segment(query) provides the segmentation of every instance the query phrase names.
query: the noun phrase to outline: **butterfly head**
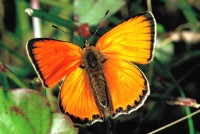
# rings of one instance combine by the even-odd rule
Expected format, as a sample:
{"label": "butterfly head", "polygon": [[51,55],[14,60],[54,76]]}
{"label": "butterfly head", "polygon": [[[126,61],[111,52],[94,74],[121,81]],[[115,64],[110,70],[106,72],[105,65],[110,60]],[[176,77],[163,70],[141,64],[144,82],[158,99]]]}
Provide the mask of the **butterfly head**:
{"label": "butterfly head", "polygon": [[90,45],[89,41],[86,39],[85,44],[85,48],[88,49],[89,49]]}

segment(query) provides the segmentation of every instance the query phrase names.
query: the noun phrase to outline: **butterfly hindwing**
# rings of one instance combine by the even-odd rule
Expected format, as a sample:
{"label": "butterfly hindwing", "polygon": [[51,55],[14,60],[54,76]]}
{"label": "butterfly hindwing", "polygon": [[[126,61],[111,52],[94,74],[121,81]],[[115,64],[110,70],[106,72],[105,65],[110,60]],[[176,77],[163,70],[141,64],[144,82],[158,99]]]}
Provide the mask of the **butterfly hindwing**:
{"label": "butterfly hindwing", "polygon": [[43,38],[36,38],[29,41],[28,41],[27,45],[27,49],[29,57],[32,62],[35,69],[40,77],[42,81],[44,86],[48,87],[52,87],[53,86],[58,82],[65,76],[78,67],[81,63],[81,55],[82,49],[72,43],[67,42],[53,39]]}
{"label": "butterfly hindwing", "polygon": [[116,60],[108,59],[105,63],[103,67],[104,74],[108,85],[108,89],[110,93],[111,97],[114,114],[114,118],[121,114],[127,114],[138,109],[139,107],[143,105],[144,102],[149,94],[149,85],[147,80],[145,76],[136,66],[131,63],[127,61],[120,60]]}
{"label": "butterfly hindwing", "polygon": [[72,118],[73,119],[75,119],[78,124],[92,124],[97,121],[100,122],[102,122],[103,115],[100,112],[93,96],[90,84],[89,78],[85,69],[79,68],[77,68],[67,76],[66,77],[63,83],[61,88],[60,95],[61,105],[64,112],[69,114]]}
{"label": "butterfly hindwing", "polygon": [[143,12],[145,13],[140,13],[124,21],[109,31],[101,37],[98,41],[96,45],[97,49],[102,53],[108,57],[106,58],[119,59],[126,60],[142,64],[146,64],[152,60],[154,47],[155,39],[156,33],[155,35],[156,27],[156,23],[152,13],[148,12]]}

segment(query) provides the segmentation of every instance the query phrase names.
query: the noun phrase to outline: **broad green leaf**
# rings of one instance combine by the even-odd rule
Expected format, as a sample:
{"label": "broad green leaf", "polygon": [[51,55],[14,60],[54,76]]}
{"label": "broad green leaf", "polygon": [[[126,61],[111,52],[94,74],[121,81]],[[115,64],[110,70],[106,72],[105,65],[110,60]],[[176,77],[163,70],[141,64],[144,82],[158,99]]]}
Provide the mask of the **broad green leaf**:
{"label": "broad green leaf", "polygon": [[15,104],[8,100],[6,96],[7,96],[4,91],[5,90],[0,90],[0,134],[4,134],[15,133],[25,134],[25,133],[29,132],[29,134],[33,134],[34,132],[33,127],[32,129],[30,125],[25,125],[23,124],[27,124],[28,120],[26,120],[27,116],[28,115],[25,115],[23,110],[16,106]]}
{"label": "broad green leaf", "polygon": [[75,13],[78,17],[80,23],[89,23],[90,26],[94,25],[99,24],[107,10],[111,10],[110,11],[107,17],[111,16],[113,14],[119,10],[125,3],[125,1],[121,0],[86,0],[88,1],[80,0],[76,0],[78,1],[74,1],[74,9]]}
{"label": "broad green leaf", "polygon": [[7,132],[11,133],[28,134],[26,133],[32,134],[30,133],[37,134],[45,134],[48,132],[49,126],[51,119],[51,115],[50,106],[46,98],[38,92],[32,90],[24,89],[17,89],[15,90],[11,90],[7,92],[2,91],[1,89],[0,104],[0,114],[1,122],[0,129],[2,134],[8,133]]}
{"label": "broad green leaf", "polygon": [[64,133],[69,134],[76,134],[77,132],[77,130],[73,127],[72,123],[73,124],[70,118],[64,114],[60,113],[53,113],[52,118],[51,129],[50,133],[53,134],[55,133],[58,134]]}
{"label": "broad green leaf", "polygon": [[[4,133],[13,134],[46,134],[50,132],[59,133],[61,132],[65,134],[70,133],[77,133],[77,131],[73,126],[71,121],[65,117],[67,115],[62,115],[63,118],[61,118],[61,115],[57,113],[56,114],[52,114],[50,107],[49,100],[48,102],[47,98],[40,93],[36,91],[28,89],[21,89],[11,90],[7,92],[1,89],[0,92],[0,134],[6,134]],[[55,128],[59,128],[60,129],[55,129]]]}

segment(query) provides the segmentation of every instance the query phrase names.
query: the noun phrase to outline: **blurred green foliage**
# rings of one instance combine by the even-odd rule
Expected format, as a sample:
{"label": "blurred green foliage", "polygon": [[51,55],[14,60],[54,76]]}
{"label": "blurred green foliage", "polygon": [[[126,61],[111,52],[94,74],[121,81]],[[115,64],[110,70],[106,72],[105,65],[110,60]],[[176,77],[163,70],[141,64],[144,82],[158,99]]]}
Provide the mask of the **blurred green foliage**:
{"label": "blurred green foliage", "polygon": [[[171,106],[165,103],[165,100],[174,97],[189,97],[200,101],[200,93],[199,89],[200,85],[200,70],[200,65],[199,61],[200,57],[200,30],[199,26],[200,12],[200,8],[198,0],[191,1],[187,0],[160,0],[156,1],[152,1],[152,9],[157,22],[157,41],[155,51],[155,60],[146,66],[142,66],[142,70],[147,74],[151,88],[151,94],[144,106],[142,108],[128,116],[117,119],[115,128],[118,133],[128,132],[133,133],[146,133],[173,121],[185,115],[189,115],[193,109],[177,106]],[[135,1],[111,0],[87,0],[89,1],[79,0],[75,1],[69,0],[40,0],[40,10],[33,10],[32,16],[39,17],[41,21],[41,33],[43,37],[77,42],[79,46],[83,46],[84,39],[77,35],[77,28],[83,23],[88,23],[93,34],[108,8],[110,12],[106,18],[99,30],[95,38],[99,38],[108,30],[115,26],[120,22],[137,13],[147,10],[148,5],[145,1],[139,0]],[[36,74],[27,56],[25,47],[26,43],[29,39],[34,38],[33,31],[33,25],[32,18],[24,10],[31,7],[31,3],[25,0],[14,0],[12,1],[0,1],[0,69],[0,88],[6,90],[6,93],[2,90],[0,102],[1,108],[13,105],[5,96],[5,94],[10,94],[9,90],[17,88],[30,88],[39,91],[42,87],[36,78]],[[188,122],[184,122],[180,125],[176,125],[163,131],[166,133],[177,133],[181,130],[191,134],[196,133],[200,133],[199,122],[199,114],[197,117],[189,118]],[[80,128],[80,133],[104,133],[104,129],[98,129],[103,127],[99,124],[90,127]],[[53,101],[57,100],[57,94],[52,97],[53,93],[59,90],[56,86],[53,91],[47,94],[51,94],[49,99],[51,104],[55,105]],[[52,24],[58,26],[65,31],[74,37],[64,34],[58,30],[51,27]],[[56,106],[51,106],[51,111],[56,112]],[[37,111],[33,111],[38,117],[41,114]],[[24,123],[24,119],[15,119]],[[14,115],[7,109],[3,109],[8,111],[8,113]],[[1,118],[0,123],[6,119]],[[80,40],[78,42],[73,38]],[[12,120],[9,125],[12,126]],[[36,105],[31,103],[30,106]],[[38,100],[34,98],[32,101]],[[49,113],[49,117],[53,116]],[[30,128],[25,128],[30,131]]]}

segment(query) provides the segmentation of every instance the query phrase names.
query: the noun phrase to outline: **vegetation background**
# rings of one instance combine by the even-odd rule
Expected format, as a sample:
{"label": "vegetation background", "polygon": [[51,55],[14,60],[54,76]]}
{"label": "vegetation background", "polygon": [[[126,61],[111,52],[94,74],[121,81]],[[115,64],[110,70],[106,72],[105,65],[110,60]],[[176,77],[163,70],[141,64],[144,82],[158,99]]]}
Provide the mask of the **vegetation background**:
{"label": "vegetation background", "polygon": [[[57,98],[59,88],[57,86],[52,90],[45,90],[48,100],[42,96],[43,92],[41,84],[37,79],[37,76],[27,56],[25,45],[27,41],[36,36],[71,41],[71,36],[64,34],[58,30],[51,27],[52,24],[56,25],[71,35],[75,34],[75,38],[84,41],[83,38],[77,35],[77,28],[84,23],[88,23],[93,34],[108,8],[110,12],[106,18],[98,31],[96,38],[100,37],[108,30],[115,26],[120,22],[139,12],[149,10],[153,12],[157,22],[157,36],[154,61],[149,64],[144,66],[140,66],[147,76],[150,83],[151,94],[145,103],[144,106],[130,115],[121,117],[115,121],[113,128],[115,133],[140,133],[138,134],[147,133],[176,120],[184,116],[189,115],[198,109],[177,105],[169,105],[166,101],[177,102],[177,97],[185,97],[193,99],[200,103],[200,21],[200,0],[194,0],[136,0],[135,1],[129,0],[86,0],[88,1],[80,0],[39,0],[39,10],[34,10],[32,15],[40,18],[40,27],[36,23],[36,30],[40,31],[34,35],[33,30],[34,22],[24,9],[34,7],[37,0],[0,0],[0,92],[0,133],[46,133],[57,133],[62,131],[64,133],[76,133],[78,132],[67,117],[58,113]],[[177,133],[200,134],[200,113],[190,118],[160,132],[161,133]],[[96,134],[102,134],[106,132],[105,125],[101,123],[88,127],[83,127],[79,129],[79,133]],[[60,124],[62,129],[56,129],[56,124]],[[83,42],[79,41],[78,45],[83,46]],[[65,121],[71,123],[63,125]],[[67,119],[60,123],[63,118]],[[34,90],[26,90],[26,88],[32,89]],[[22,98],[22,94],[27,97]],[[65,130],[69,127],[69,131]],[[35,120],[32,123],[31,119]]]}

